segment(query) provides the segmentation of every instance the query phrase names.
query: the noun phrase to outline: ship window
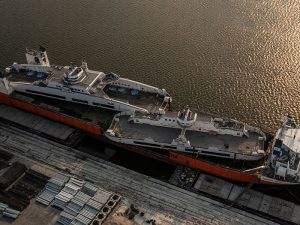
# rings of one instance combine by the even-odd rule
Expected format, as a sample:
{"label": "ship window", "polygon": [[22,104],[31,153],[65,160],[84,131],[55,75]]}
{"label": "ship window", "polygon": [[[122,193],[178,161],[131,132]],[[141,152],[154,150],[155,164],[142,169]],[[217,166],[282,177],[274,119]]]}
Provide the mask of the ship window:
{"label": "ship window", "polygon": [[277,149],[273,149],[273,155],[281,156],[279,155],[281,155],[281,151],[275,150]]}
{"label": "ship window", "polygon": [[101,104],[102,107],[111,108],[109,109],[114,109],[114,106],[111,105]]}
{"label": "ship window", "polygon": [[171,119],[168,120],[171,121]]}
{"label": "ship window", "polygon": [[114,105],[109,105],[97,103],[93,102],[92,104],[96,106],[104,107],[107,108],[114,109]]}
{"label": "ship window", "polygon": [[219,153],[207,151],[202,151],[201,153],[213,155],[217,155],[221,156],[230,157],[230,154]]}
{"label": "ship window", "polygon": [[57,95],[45,93],[32,90],[26,89],[26,92],[37,94],[38,94],[42,95],[56,98],[65,99],[65,98],[66,97]]}
{"label": "ship window", "polygon": [[148,143],[136,141],[134,141],[135,144],[139,144],[144,145],[156,147],[161,147],[161,145],[157,144]]}
{"label": "ship window", "polygon": [[175,122],[175,120],[172,121]]}
{"label": "ship window", "polygon": [[164,120],[167,121],[167,119]]}
{"label": "ship window", "polygon": [[83,103],[88,104],[88,101],[78,99],[72,98],[73,101]]}

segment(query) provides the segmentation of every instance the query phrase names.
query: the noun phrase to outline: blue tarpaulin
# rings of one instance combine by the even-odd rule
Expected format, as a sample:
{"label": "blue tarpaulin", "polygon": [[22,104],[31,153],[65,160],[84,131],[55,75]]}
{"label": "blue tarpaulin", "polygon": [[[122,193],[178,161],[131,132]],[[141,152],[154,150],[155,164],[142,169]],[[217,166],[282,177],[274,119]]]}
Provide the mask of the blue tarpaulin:
{"label": "blue tarpaulin", "polygon": [[27,76],[33,76],[35,73],[35,71],[28,71],[27,74]]}
{"label": "blue tarpaulin", "polygon": [[126,93],[126,88],[122,87],[117,90],[121,93]]}
{"label": "blue tarpaulin", "polygon": [[37,75],[38,78],[43,78],[45,75],[46,74],[42,72],[38,72]]}
{"label": "blue tarpaulin", "polygon": [[109,87],[109,90],[113,92],[116,92],[117,91],[116,87]]}
{"label": "blue tarpaulin", "polygon": [[136,96],[139,95],[139,90],[133,89],[132,91],[131,89],[131,94],[132,96]]}

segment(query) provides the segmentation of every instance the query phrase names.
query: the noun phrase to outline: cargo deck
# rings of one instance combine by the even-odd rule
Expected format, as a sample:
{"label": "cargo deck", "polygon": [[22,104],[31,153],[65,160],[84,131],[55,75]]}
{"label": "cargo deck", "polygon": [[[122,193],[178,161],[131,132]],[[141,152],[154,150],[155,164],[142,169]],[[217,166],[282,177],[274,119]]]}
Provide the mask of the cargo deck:
{"label": "cargo deck", "polygon": [[[190,142],[192,147],[196,148],[200,148],[204,150],[215,149],[221,150],[225,152],[230,152],[244,154],[255,154],[259,146],[258,139],[259,135],[256,133],[251,133],[249,138],[245,137],[245,138],[228,135],[212,135],[206,132],[186,130],[186,137]],[[129,116],[120,116],[118,122],[114,121],[110,129],[116,130],[122,138],[126,138],[140,140],[142,141],[146,139],[150,140],[152,139],[158,145],[164,146],[164,144],[169,145],[171,144],[173,140],[177,138],[181,131],[181,129],[154,126],[143,124],[129,123],[128,120]]]}

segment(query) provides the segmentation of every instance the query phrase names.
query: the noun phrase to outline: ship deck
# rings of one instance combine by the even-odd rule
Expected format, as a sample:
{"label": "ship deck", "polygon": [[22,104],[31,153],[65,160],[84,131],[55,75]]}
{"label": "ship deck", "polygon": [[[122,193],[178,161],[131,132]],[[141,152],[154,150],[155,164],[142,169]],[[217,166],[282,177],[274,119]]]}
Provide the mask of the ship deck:
{"label": "ship deck", "polygon": [[[259,146],[258,142],[259,134],[255,133],[250,133],[250,137],[247,138],[228,135],[211,135],[205,132],[186,130],[186,137],[190,142],[192,147],[210,150],[215,149],[236,153],[245,154],[250,154],[254,153],[258,149],[262,149],[263,146]],[[177,138],[180,133],[181,133],[181,129],[153,126],[144,124],[140,124],[128,123],[128,116],[121,116],[119,122],[115,123],[115,127],[123,138],[135,139],[140,140],[148,139],[152,139],[159,144],[171,144],[172,140]]]}
{"label": "ship deck", "polygon": [[18,72],[17,71],[13,71],[6,75],[6,77],[9,81],[14,82],[21,82],[32,83],[36,81],[43,80],[48,76],[40,77],[35,76],[37,75],[33,75],[29,76],[27,71],[22,70]]}
{"label": "ship deck", "polygon": [[140,92],[138,96],[132,96],[129,89],[126,93],[115,92],[111,92],[107,90],[106,89],[106,94],[111,98],[119,101],[128,103],[129,104],[134,105],[138,107],[143,108],[150,112],[157,112],[163,103],[164,102],[164,98],[160,96],[156,96],[154,93]]}
{"label": "ship deck", "polygon": [[[85,88],[87,88],[96,78],[100,73],[101,72],[90,70],[85,70],[84,73],[86,75],[81,81],[81,82],[74,85],[71,86],[79,86]],[[71,71],[66,68],[68,67],[62,67],[55,68],[57,67],[51,67],[51,70],[52,74],[50,78],[49,76],[49,79],[61,84],[64,84],[63,78],[66,71]]]}
{"label": "ship deck", "polygon": [[[149,112],[158,111],[161,106],[164,102],[164,98],[161,96],[157,96],[157,94],[140,91],[135,97],[131,93],[131,89],[125,89],[124,88],[125,92],[121,92],[117,91],[115,92],[109,91],[109,87],[113,86],[109,84],[102,84],[101,86],[97,80],[93,87],[90,91],[91,96],[104,97],[110,98],[121,102],[126,103],[148,110]],[[42,77],[38,77],[36,73],[29,76],[28,73],[30,71],[20,70],[19,72],[13,71],[6,75],[7,79],[12,82],[19,82],[32,83],[36,81],[53,81],[62,84],[64,84],[62,79],[64,75],[63,75],[68,69],[64,67],[51,67],[51,74],[46,74]],[[70,87],[74,88],[79,87],[87,88],[96,78],[100,72],[89,70],[88,69],[87,76],[79,83]]]}

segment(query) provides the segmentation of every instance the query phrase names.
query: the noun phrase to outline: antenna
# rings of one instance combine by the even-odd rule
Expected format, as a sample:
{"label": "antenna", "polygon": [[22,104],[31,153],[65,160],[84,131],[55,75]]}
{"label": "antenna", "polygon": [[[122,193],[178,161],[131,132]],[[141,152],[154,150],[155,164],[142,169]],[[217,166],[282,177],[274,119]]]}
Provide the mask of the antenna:
{"label": "antenna", "polygon": [[172,112],[170,111],[172,111],[171,103],[171,99],[169,97],[168,102],[168,111]]}

